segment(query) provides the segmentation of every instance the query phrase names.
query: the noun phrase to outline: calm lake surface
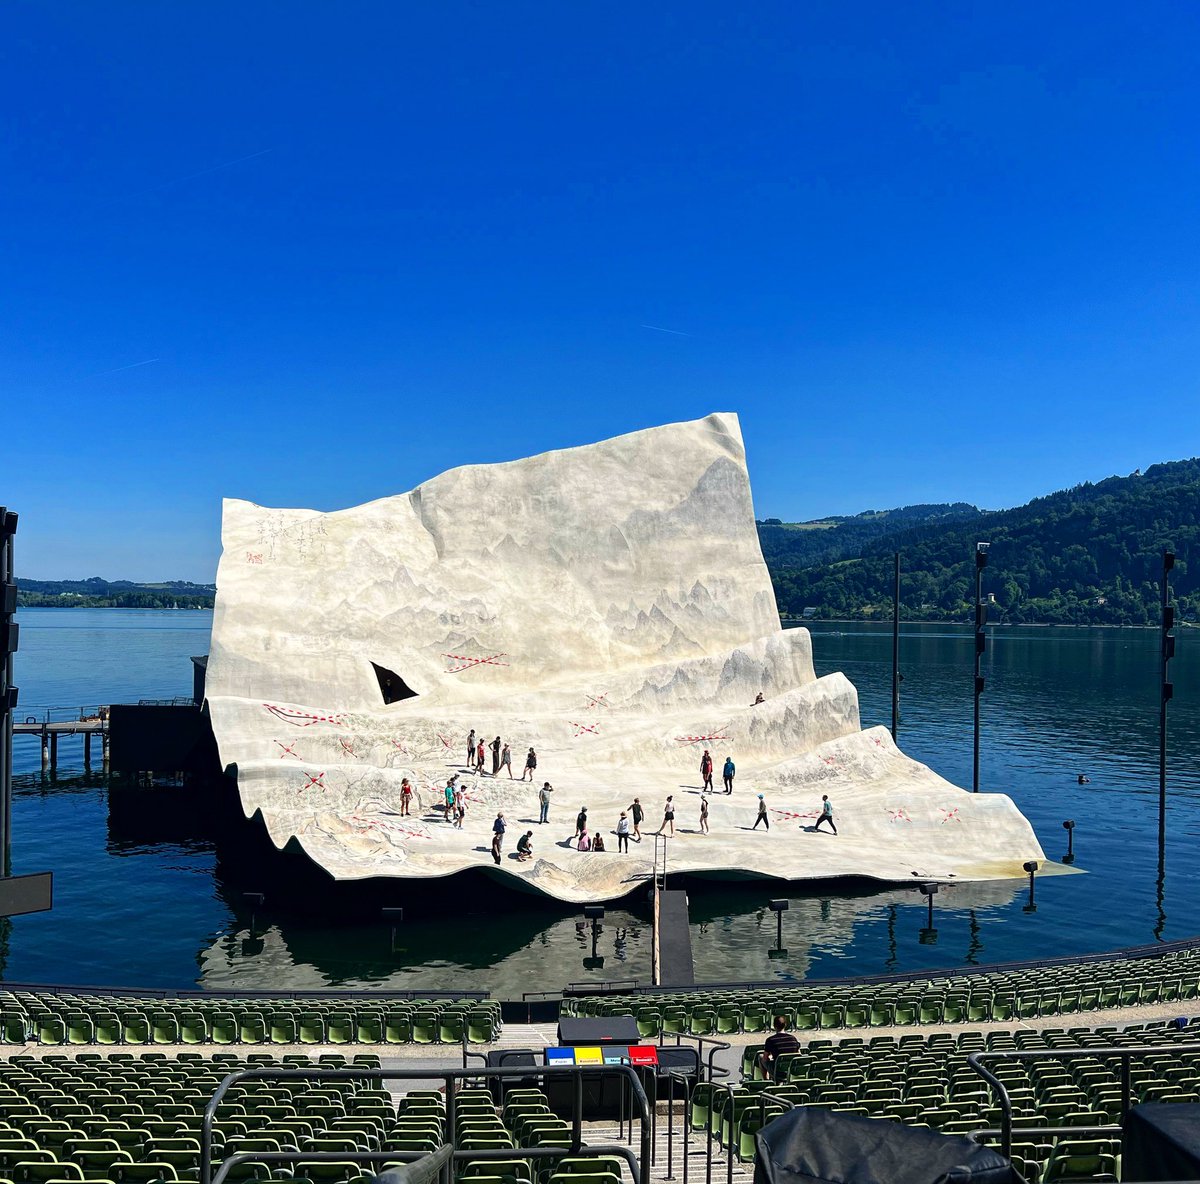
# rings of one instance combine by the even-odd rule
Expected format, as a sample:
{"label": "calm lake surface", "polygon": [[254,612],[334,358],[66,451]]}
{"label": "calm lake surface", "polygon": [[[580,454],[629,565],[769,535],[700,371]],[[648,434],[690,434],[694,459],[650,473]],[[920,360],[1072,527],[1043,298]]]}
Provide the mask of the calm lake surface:
{"label": "calm lake surface", "polygon": [[[1200,819],[1200,635],[1182,630],[1172,671],[1176,692],[1170,711],[1168,836],[1161,882],[1157,841],[1157,631],[1025,627],[993,630],[985,663],[981,788],[1008,793],[1031,821],[1050,859],[1066,852],[1063,819],[1074,819],[1078,875],[1039,877],[1033,913],[1021,884],[958,886],[936,899],[936,944],[921,943],[925,906],[913,890],[793,893],[784,926],[787,960],[771,959],[775,917],[764,909],[770,889],[694,886],[690,896],[697,979],[802,979],[1092,952],[1200,934],[1200,879],[1192,873]],[[219,988],[357,986],[481,987],[505,998],[575,980],[648,978],[648,925],[636,911],[610,910],[597,948],[605,966],[584,968],[592,949],[575,916],[536,907],[496,917],[450,894],[440,915],[406,916],[392,952],[390,930],[378,922],[318,927],[273,914],[269,899],[258,914],[252,943],[243,893],[261,886],[237,881],[208,840],[156,841],[128,833],[110,813],[110,790],[98,773],[83,775],[81,742],[63,739],[57,779],[41,774],[37,740],[15,739],[14,872],[55,871],[55,910],[16,919],[0,932],[0,969],[8,981]],[[189,611],[22,609],[18,719],[54,707],[167,698],[191,693],[191,656],[207,652],[211,613]],[[901,747],[958,785],[970,787],[972,644],[967,627],[904,625]],[[888,627],[823,623],[812,628],[817,673],[844,672],[859,689],[863,726],[890,723],[891,639]]]}

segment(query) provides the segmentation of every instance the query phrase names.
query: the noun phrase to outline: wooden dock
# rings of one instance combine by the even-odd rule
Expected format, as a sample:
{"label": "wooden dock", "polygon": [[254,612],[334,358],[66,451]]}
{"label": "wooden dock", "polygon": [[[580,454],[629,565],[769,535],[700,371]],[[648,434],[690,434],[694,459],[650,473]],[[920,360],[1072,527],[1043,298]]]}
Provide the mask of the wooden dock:
{"label": "wooden dock", "polygon": [[56,771],[58,763],[58,741],[61,736],[83,736],[84,768],[91,768],[92,736],[100,736],[102,765],[107,768],[109,761],[109,745],[107,709],[102,714],[94,717],[62,721],[36,720],[31,717],[24,721],[14,720],[12,730],[14,737],[21,735],[40,736],[42,744],[42,770]]}

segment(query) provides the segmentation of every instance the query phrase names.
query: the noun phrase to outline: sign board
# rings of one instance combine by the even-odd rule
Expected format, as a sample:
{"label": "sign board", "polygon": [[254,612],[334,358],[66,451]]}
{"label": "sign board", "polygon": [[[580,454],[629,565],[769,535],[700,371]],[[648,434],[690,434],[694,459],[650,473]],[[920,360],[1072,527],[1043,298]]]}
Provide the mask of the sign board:
{"label": "sign board", "polygon": [[575,1061],[575,1048],[546,1047],[545,1052],[545,1064],[550,1065],[573,1065]]}
{"label": "sign board", "polygon": [[629,1061],[631,1065],[643,1065],[656,1066],[658,1062],[658,1050],[656,1046],[648,1045],[644,1046],[631,1046],[628,1050]]}

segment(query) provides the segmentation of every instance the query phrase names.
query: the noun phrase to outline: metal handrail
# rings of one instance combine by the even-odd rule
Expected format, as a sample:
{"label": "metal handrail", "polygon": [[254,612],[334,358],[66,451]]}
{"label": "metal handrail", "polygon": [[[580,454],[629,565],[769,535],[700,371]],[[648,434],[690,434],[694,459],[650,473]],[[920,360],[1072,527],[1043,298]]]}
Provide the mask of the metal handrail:
{"label": "metal handrail", "polygon": [[[1163,1045],[1122,1045],[1103,1047],[1081,1047],[1050,1049],[986,1050],[971,1053],[967,1059],[968,1065],[981,1076],[998,1097],[1001,1113],[1000,1133],[1002,1154],[1011,1159],[1013,1120],[1012,1100],[1005,1083],[983,1063],[985,1059],[993,1061],[1007,1060],[1024,1061],[1048,1060],[1119,1059],[1121,1063],[1121,1120],[1129,1113],[1131,1092],[1130,1061],[1135,1057],[1159,1054],[1165,1051],[1175,1054],[1186,1053],[1200,1054],[1200,1041]],[[1105,1126],[1071,1128],[1076,1132],[1108,1132],[1121,1127]],[[1060,1128],[1032,1126],[1023,1127],[1022,1131],[1032,1133],[1046,1133]]]}
{"label": "metal handrail", "polygon": [[704,1055],[704,1044],[713,1045],[707,1057],[707,1080],[711,1082],[715,1074],[719,1074],[723,1077],[729,1077],[730,1070],[714,1066],[713,1059],[718,1052],[727,1050],[733,1047],[731,1043],[722,1041],[715,1037],[681,1032],[667,1033],[659,1031],[659,1047],[664,1047],[666,1036],[674,1036],[677,1047],[682,1039],[694,1040],[699,1044],[698,1055],[701,1059]]}
{"label": "metal handrail", "polygon": [[[562,1066],[466,1069],[383,1069],[359,1068],[329,1069],[258,1066],[233,1072],[224,1078],[205,1108],[201,1128],[199,1184],[220,1184],[224,1177],[214,1179],[212,1168],[213,1149],[212,1134],[216,1110],[230,1088],[247,1080],[325,1080],[342,1081],[441,1080],[445,1082],[447,1130],[453,1138],[455,1127],[455,1083],[465,1079],[498,1079],[533,1076],[574,1078],[574,1092],[571,1153],[578,1153],[582,1148],[583,1075],[618,1074],[628,1081],[640,1110],[640,1162],[628,1159],[638,1184],[649,1184],[653,1148],[650,1106],[639,1076],[630,1065]],[[506,1149],[501,1158],[528,1158],[541,1154],[562,1154],[562,1149]],[[482,1152],[455,1151],[454,1159],[488,1158]],[[330,1152],[330,1158],[353,1161],[355,1155]],[[382,1153],[360,1153],[373,1156]]]}

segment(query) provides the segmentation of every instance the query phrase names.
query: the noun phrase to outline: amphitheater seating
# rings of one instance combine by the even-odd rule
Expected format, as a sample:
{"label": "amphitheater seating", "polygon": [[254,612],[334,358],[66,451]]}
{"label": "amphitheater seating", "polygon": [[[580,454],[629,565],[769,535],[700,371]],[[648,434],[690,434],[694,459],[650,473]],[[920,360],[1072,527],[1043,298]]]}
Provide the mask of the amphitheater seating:
{"label": "amphitheater seating", "polygon": [[[1040,1031],[940,1033],[813,1040],[795,1054],[780,1058],[777,1082],[763,1082],[756,1058],[762,1045],[747,1046],[742,1057],[743,1080],[732,1096],[722,1087],[699,1086],[693,1095],[691,1121],[744,1161],[753,1158],[753,1133],[780,1105],[760,1098],[765,1091],[775,1098],[964,1134],[1000,1125],[1000,1110],[985,1083],[965,1062],[971,1051],[1103,1047],[1118,1041],[1145,1045],[1147,1050],[1130,1071],[1134,1101],[1200,1101],[1200,1057],[1172,1052],[1172,1044],[1200,1041],[1200,1019],[1185,1026],[1154,1024],[1125,1029],[1049,1028]],[[1022,1126],[1101,1126],[1119,1123],[1121,1092],[1118,1063],[1088,1058],[1068,1061],[1000,1062],[991,1066],[1008,1088],[1014,1104],[1014,1155],[1029,1184],[1081,1179],[1119,1179],[1119,1143],[1113,1139],[1020,1137]]]}
{"label": "amphitheater seating", "polygon": [[271,997],[153,998],[134,996],[94,996],[68,992],[0,990],[0,1043],[59,1045],[351,1044],[460,1043],[464,1035],[474,1044],[494,1041],[502,1028],[498,1002],[484,999],[410,999],[386,997],[276,999]]}
{"label": "amphitheater seating", "polygon": [[649,992],[631,995],[598,995],[564,999],[564,1014],[582,1016],[633,1015],[643,1038],[683,1031],[696,1035],[763,1031],[772,1015],[786,1015],[792,1028],[803,1031],[998,1021],[1079,1014],[1118,1007],[1200,998],[1200,950],[1185,950],[1141,958],[1051,966],[884,983],[828,984],[813,982],[784,987]]}
{"label": "amphitheater seating", "polygon": [[[234,1070],[259,1065],[378,1068],[377,1056],[288,1056],[278,1061],[263,1053],[243,1059],[223,1052],[207,1058],[186,1052],[171,1060],[163,1054],[16,1055],[0,1065],[0,1177],[15,1184],[70,1180],[138,1184],[198,1181],[202,1111],[223,1077]],[[447,1140],[446,1098],[436,1090],[412,1090],[396,1101],[384,1084],[375,1081],[253,1080],[230,1088],[216,1114],[217,1161],[239,1152],[276,1151],[350,1153],[357,1150],[430,1153]],[[477,1184],[623,1184],[622,1161],[611,1157],[570,1154],[571,1125],[551,1113],[546,1096],[538,1089],[509,1089],[500,1108],[486,1089],[462,1089],[457,1095],[454,1141],[463,1150],[489,1151],[535,1147],[563,1148],[564,1157],[533,1161],[518,1157],[467,1161],[460,1174]],[[361,1184],[378,1170],[345,1160],[300,1161],[289,1165],[247,1163],[234,1170],[233,1180],[284,1180],[312,1184]]]}

